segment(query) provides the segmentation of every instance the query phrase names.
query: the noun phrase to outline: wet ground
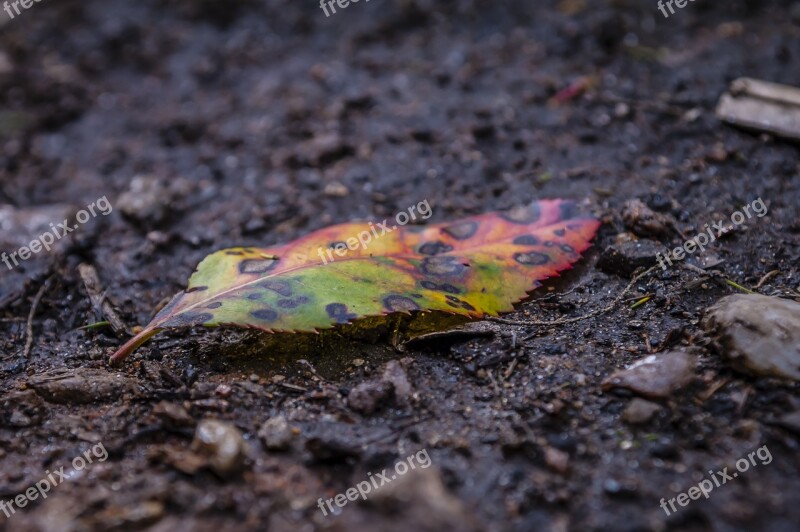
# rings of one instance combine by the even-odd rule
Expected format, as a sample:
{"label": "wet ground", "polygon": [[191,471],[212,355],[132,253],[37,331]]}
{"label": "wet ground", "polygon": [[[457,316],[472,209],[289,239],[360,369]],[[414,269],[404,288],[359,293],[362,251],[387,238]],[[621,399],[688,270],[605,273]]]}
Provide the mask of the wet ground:
{"label": "wet ground", "polygon": [[[314,2],[65,1],[36,3],[11,19],[0,11],[0,205],[0,244],[7,253],[104,197],[115,209],[90,219],[67,238],[10,270],[0,263],[0,499],[7,501],[64,465],[66,481],[0,522],[3,530],[771,530],[794,531],[800,522],[799,423],[785,420],[800,409],[797,383],[736,372],[702,325],[707,308],[737,290],[721,277],[765,295],[800,300],[800,168],[797,145],[722,125],[714,116],[715,103],[733,79],[745,76],[800,86],[800,11],[796,2],[696,1],[665,19],[653,2],[563,0],[559,2],[379,0],[351,4],[328,17]],[[769,210],[720,238],[696,265],[715,268],[716,277],[678,267],[642,276],[614,309],[586,320],[555,326],[491,323],[485,332],[419,341],[396,350],[387,334],[351,335],[344,330],[300,341],[232,330],[174,332],[159,337],[117,369],[106,360],[125,338],[108,328],[78,329],[103,319],[90,301],[77,265],[94,264],[106,295],[128,326],[145,325],[164,300],[183,288],[198,261],[214,250],[237,245],[268,246],[341,221],[385,218],[427,199],[437,222],[551,197],[573,198],[604,221],[593,247],[574,270],[538,290],[508,318],[519,322],[577,317],[605,307],[625,289],[637,267],[653,264],[630,244],[674,246],[760,197]],[[327,517],[317,505],[424,449],[431,461]],[[755,458],[749,471],[668,516],[659,505],[766,444],[772,461]],[[674,359],[660,388],[649,375],[638,392],[604,383],[616,371],[657,352],[688,352],[692,360]],[[100,443],[108,454],[77,472],[70,461]],[[630,202],[637,199],[658,218],[650,225]]]}

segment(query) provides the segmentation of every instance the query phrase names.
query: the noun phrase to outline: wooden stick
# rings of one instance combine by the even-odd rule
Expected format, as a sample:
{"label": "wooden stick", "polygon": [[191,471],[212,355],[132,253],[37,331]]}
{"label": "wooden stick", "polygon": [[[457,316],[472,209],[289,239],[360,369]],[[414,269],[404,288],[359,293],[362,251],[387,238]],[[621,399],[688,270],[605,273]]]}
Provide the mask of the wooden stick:
{"label": "wooden stick", "polygon": [[95,311],[102,315],[111,325],[116,334],[125,333],[129,335],[133,334],[129,327],[119,316],[103,290],[96,269],[90,264],[83,263],[78,266],[80,274]]}
{"label": "wooden stick", "polygon": [[38,291],[33,301],[32,306],[27,319],[26,332],[26,341],[23,353],[23,358],[28,359],[33,343],[33,319],[41,300],[53,277],[51,275],[42,285]]}

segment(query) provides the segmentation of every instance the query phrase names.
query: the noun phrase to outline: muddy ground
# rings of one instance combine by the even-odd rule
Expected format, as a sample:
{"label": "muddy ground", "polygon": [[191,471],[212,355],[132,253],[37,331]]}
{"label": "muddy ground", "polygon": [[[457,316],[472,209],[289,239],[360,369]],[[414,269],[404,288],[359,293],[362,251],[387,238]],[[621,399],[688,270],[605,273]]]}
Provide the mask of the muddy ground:
{"label": "muddy ground", "polygon": [[[104,319],[92,305],[77,268],[82,262],[95,265],[106,295],[128,326],[146,325],[160,303],[184,287],[197,262],[214,250],[236,245],[269,246],[339,221],[385,218],[425,199],[434,207],[431,223],[554,197],[573,198],[604,221],[593,247],[575,269],[538,290],[508,318],[519,321],[577,317],[608,305],[627,285],[641,257],[603,263],[601,254],[643,232],[623,222],[624,205],[635,198],[676,223],[647,244],[670,246],[760,197],[770,209],[717,242],[703,259],[728,279],[763,294],[800,299],[800,168],[797,145],[725,126],[714,117],[715,102],[731,81],[742,75],[800,86],[800,11],[795,1],[696,1],[665,19],[652,2],[568,0],[558,2],[382,0],[352,4],[327,18],[316,2],[173,0],[131,2],[62,0],[36,3],[11,20],[0,11],[0,198],[18,224],[0,226],[3,251],[13,251],[34,237],[24,228],[57,221],[105,196],[114,212],[92,219],[55,247],[10,270],[0,263],[0,499],[8,501],[63,465],[69,479],[1,522],[2,530],[796,530],[800,523],[799,428],[776,421],[800,408],[797,383],[737,373],[719,353],[700,324],[707,308],[737,288],[680,266],[644,276],[612,311],[582,321],[551,327],[494,323],[489,335],[440,338],[394,348],[387,334],[369,338],[337,332],[316,340],[269,339],[231,329],[164,333],[116,369],[106,359],[125,338],[108,328],[78,329]],[[629,391],[601,386],[611,373],[653,353],[680,350],[698,357],[687,384],[645,404]],[[667,517],[659,504],[765,444],[774,458]],[[316,504],[425,449],[432,465],[400,477],[371,496],[325,516]],[[199,420],[221,419],[234,455],[210,455],[192,444]],[[101,442],[109,457],[73,472],[72,459]],[[31,349],[25,360],[28,316],[34,305]]]}

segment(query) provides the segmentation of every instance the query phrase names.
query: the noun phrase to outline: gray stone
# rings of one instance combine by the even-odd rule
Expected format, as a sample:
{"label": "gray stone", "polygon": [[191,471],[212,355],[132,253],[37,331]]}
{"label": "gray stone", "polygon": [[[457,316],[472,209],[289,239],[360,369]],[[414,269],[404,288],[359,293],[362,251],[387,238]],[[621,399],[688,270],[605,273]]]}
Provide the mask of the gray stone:
{"label": "gray stone", "polygon": [[623,370],[618,370],[603,382],[603,389],[624,388],[644,397],[661,399],[670,397],[674,392],[686,386],[694,378],[695,357],[686,353],[677,351],[650,355]]}
{"label": "gray stone", "polygon": [[117,202],[117,207],[127,217],[142,222],[158,223],[166,217],[172,197],[170,190],[159,180],[148,176],[137,176],[132,179],[128,190],[121,195]]}
{"label": "gray stone", "polygon": [[630,424],[643,424],[650,420],[652,416],[662,409],[661,405],[639,398],[634,398],[625,409],[623,413],[623,419]]}
{"label": "gray stone", "polygon": [[704,323],[705,328],[713,337],[721,352],[738,371],[757,376],[769,376],[796,380],[800,380],[800,302],[755,294],[736,294],[722,299],[708,310]]}

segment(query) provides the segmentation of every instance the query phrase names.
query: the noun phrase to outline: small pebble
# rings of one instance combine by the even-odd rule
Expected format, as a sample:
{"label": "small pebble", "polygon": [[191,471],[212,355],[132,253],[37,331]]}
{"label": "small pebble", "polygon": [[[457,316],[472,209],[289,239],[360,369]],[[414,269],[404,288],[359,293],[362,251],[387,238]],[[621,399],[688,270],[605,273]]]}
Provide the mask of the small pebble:
{"label": "small pebble", "polygon": [[653,415],[663,408],[660,405],[640,398],[634,398],[627,406],[623,413],[623,419],[630,424],[641,424],[645,423],[652,418]]}
{"label": "small pebble", "polygon": [[618,370],[603,382],[603,389],[625,388],[645,397],[654,398],[668,398],[675,392],[688,384],[694,378],[695,357],[686,353],[676,351],[659,354],[650,355],[623,370]]}
{"label": "small pebble", "polygon": [[246,455],[246,446],[241,432],[232,424],[217,420],[204,420],[198,424],[192,444],[192,450],[207,457],[208,463],[212,470],[222,477],[228,477],[238,472],[242,469]]}
{"label": "small pebble", "polygon": [[292,430],[284,416],[277,416],[269,419],[263,423],[258,432],[259,438],[263,441],[266,448],[273,451],[284,450],[289,447],[293,433]]}

